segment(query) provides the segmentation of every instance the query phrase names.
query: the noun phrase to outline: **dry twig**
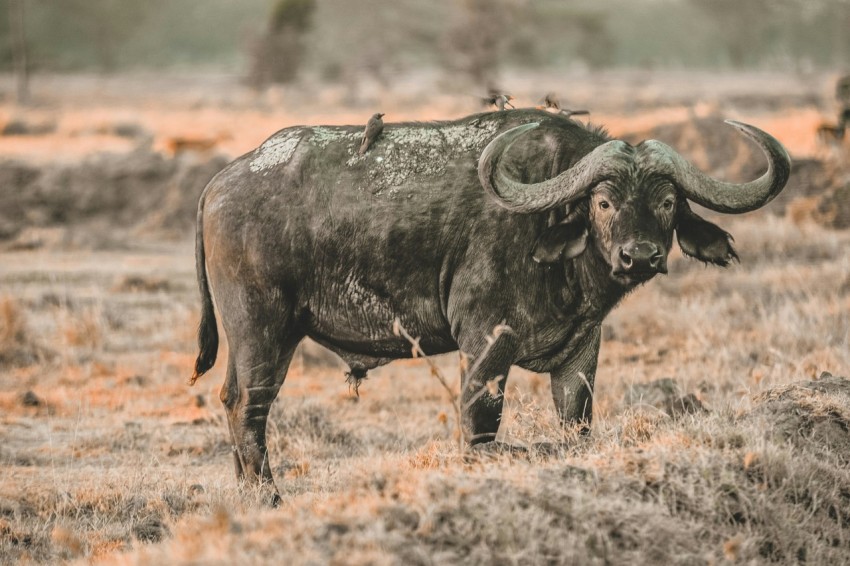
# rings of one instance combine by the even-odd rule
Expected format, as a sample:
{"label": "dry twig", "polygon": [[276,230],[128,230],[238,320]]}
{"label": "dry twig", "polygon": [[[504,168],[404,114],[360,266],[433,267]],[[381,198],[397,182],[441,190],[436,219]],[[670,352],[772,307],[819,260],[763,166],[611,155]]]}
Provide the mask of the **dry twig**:
{"label": "dry twig", "polygon": [[[435,377],[446,391],[453,409],[458,433],[459,451],[463,453],[465,446],[462,423],[462,410],[465,410],[486,393],[495,396],[500,394],[500,384],[508,377],[501,375],[485,383],[461,408],[460,399],[468,386],[470,381],[465,382],[463,390],[459,393],[455,392],[441,371],[422,349],[420,345],[420,338],[413,337],[401,324],[400,320],[396,318],[393,324],[393,331],[396,336],[404,337],[411,345],[413,358],[420,357],[426,360],[430,368],[431,375]],[[472,375],[478,368],[494,346],[501,335],[506,332],[511,332],[511,328],[503,323],[495,327],[492,334],[486,337],[486,346],[470,368],[468,358],[462,351],[460,355],[460,368],[462,374]]]}

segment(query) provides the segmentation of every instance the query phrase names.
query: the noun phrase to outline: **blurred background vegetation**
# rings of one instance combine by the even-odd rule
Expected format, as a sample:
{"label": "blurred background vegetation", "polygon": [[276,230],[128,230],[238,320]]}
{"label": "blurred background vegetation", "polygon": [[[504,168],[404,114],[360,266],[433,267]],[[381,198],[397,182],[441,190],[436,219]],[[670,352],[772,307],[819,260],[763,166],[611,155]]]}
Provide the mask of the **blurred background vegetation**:
{"label": "blurred background vegetation", "polygon": [[240,0],[3,0],[8,8],[0,11],[0,70],[12,71],[15,47],[16,10],[23,6],[27,66],[30,72],[109,72],[148,70],[236,73],[258,85],[293,80],[300,73],[311,73],[320,79],[345,81],[352,73],[367,74],[381,81],[400,73],[427,68],[451,70],[482,84],[497,77],[499,68],[573,66],[592,68],[732,68],[799,70],[840,69],[850,66],[850,0],[468,0]]}

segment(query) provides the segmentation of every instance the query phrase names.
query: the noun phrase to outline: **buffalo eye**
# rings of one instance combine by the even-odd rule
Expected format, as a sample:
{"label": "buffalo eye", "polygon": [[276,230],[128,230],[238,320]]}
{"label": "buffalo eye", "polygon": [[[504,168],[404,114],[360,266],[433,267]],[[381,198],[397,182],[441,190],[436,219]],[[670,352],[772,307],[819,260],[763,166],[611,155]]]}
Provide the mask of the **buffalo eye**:
{"label": "buffalo eye", "polygon": [[675,203],[674,198],[672,197],[668,197],[663,201],[661,207],[662,205],[663,210],[668,211],[668,212],[672,210]]}
{"label": "buffalo eye", "polygon": [[603,210],[606,210],[610,208],[610,204],[608,201],[604,200],[600,200],[598,204],[599,208]]}

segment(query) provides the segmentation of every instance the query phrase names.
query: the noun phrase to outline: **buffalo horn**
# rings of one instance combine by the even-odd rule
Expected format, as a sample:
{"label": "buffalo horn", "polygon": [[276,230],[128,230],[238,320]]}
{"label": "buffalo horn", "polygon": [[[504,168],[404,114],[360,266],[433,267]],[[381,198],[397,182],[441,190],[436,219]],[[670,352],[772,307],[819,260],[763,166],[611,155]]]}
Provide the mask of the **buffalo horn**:
{"label": "buffalo horn", "polygon": [[720,181],[705,174],[664,143],[654,140],[646,141],[638,148],[649,156],[651,167],[670,176],[685,196],[689,199],[711,210],[726,213],[743,213],[757,209],[767,204],[781,192],[789,178],[791,167],[791,160],[785,148],[771,135],[753,126],[730,120],[725,121],[736,128],[760,146],[768,161],[767,171],[758,179],[745,183],[736,183]]}
{"label": "buffalo horn", "polygon": [[572,202],[586,195],[590,188],[611,175],[614,170],[630,160],[629,146],[624,142],[617,140],[609,141],[595,148],[572,166],[551,179],[537,183],[522,183],[510,177],[505,171],[500,162],[502,157],[519,136],[537,127],[539,123],[529,123],[508,130],[492,140],[484,150],[479,160],[478,171],[480,182],[488,193],[502,206],[512,211],[526,214],[544,211]]}

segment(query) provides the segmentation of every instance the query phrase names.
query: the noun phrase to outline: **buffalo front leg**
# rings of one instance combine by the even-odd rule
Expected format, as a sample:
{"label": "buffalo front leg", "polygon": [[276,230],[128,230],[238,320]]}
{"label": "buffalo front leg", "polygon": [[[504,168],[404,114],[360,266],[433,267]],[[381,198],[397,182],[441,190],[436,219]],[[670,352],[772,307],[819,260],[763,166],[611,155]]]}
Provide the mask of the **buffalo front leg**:
{"label": "buffalo front leg", "polygon": [[478,355],[469,358],[469,364],[462,374],[461,413],[464,439],[469,446],[495,441],[501,419],[504,398],[503,394],[507,377],[518,347],[516,337],[508,327],[497,327],[493,336],[472,350]]}
{"label": "buffalo front leg", "polygon": [[553,398],[562,426],[568,429],[573,429],[578,425],[583,434],[589,433],[592,417],[593,389],[601,338],[601,329],[598,325],[588,335],[585,340],[570,359],[551,373],[551,387]]}

